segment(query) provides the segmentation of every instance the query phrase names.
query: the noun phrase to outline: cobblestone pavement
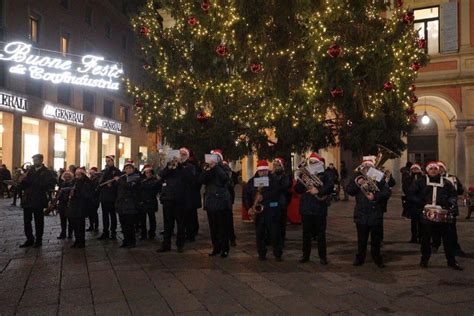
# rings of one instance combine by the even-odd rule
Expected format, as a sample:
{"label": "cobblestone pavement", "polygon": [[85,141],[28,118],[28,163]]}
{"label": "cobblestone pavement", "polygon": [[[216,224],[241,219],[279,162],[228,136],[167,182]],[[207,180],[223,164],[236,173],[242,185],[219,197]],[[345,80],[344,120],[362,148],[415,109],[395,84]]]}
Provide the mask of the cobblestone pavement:
{"label": "cobblestone pavement", "polygon": [[[284,314],[308,315],[323,314],[382,314],[386,313],[413,314],[474,315],[474,221],[459,220],[458,226],[461,244],[470,257],[458,259],[466,271],[460,272],[447,269],[443,253],[435,254],[430,261],[431,269],[423,270],[418,265],[420,256],[418,245],[409,244],[409,221],[400,218],[400,198],[393,197],[385,221],[385,243],[383,250],[387,266],[383,271],[377,268],[369,258],[363,267],[352,267],[356,246],[355,229],[351,219],[353,202],[332,203],[328,220],[328,266],[321,266],[314,250],[311,262],[303,264],[297,262],[301,252],[301,226],[288,225],[288,238],[283,262],[277,262],[271,258],[265,262],[258,262],[252,224],[242,222],[237,207],[234,213],[238,244],[226,259],[207,257],[210,250],[208,228],[204,213],[200,212],[201,231],[196,242],[186,244],[184,254],[178,254],[175,250],[161,255],[155,251],[160,241],[139,242],[137,248],[129,250],[118,249],[119,241],[98,242],[96,233],[88,233],[86,249],[70,249],[71,241],[60,241],[55,238],[59,232],[59,217],[47,216],[43,249],[18,249],[19,244],[24,241],[21,208],[9,207],[10,200],[0,200],[0,315],[153,315],[186,314],[202,315],[239,314],[277,315]],[[159,212],[159,229],[163,226]]]}

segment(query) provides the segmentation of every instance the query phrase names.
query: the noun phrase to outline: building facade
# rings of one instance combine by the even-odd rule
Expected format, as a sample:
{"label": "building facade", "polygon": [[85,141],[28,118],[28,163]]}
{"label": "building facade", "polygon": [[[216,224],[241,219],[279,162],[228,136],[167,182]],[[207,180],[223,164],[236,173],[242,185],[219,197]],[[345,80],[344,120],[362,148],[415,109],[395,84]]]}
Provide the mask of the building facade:
{"label": "building facade", "polygon": [[[32,154],[41,153],[45,156],[45,164],[57,170],[72,164],[90,167],[104,167],[106,155],[115,155],[121,167],[127,158],[134,160],[137,166],[143,164],[153,147],[145,130],[133,116],[133,100],[126,96],[121,79],[122,73],[139,83],[142,63],[135,53],[134,36],[129,24],[130,1],[88,0],[0,0],[0,55],[0,96],[0,160],[10,168],[30,162]],[[21,56],[20,51],[29,47],[29,52]]]}

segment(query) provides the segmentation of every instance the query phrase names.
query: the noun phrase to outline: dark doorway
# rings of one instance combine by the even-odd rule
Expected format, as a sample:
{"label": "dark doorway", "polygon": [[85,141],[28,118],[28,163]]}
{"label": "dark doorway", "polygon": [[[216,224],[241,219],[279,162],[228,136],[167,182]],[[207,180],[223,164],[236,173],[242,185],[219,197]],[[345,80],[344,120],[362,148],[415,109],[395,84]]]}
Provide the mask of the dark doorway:
{"label": "dark doorway", "polygon": [[423,165],[430,161],[434,161],[438,160],[438,128],[436,123],[432,118],[429,124],[425,125],[419,122],[413,130],[408,136],[408,161],[415,162],[419,163]]}

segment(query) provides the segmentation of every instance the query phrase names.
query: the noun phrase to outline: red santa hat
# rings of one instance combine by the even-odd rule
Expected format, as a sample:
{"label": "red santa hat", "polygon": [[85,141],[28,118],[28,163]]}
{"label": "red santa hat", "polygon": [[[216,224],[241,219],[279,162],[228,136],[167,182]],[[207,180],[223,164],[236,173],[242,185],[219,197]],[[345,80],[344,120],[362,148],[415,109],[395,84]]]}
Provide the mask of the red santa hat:
{"label": "red santa hat", "polygon": [[376,156],[370,155],[368,156],[363,156],[362,163],[362,165],[371,166],[375,166],[375,164]]}
{"label": "red santa hat", "polygon": [[143,169],[150,168],[152,168],[152,165],[150,164],[145,164],[143,167]]}
{"label": "red santa hat", "polygon": [[439,171],[439,165],[437,161],[433,161],[429,162],[426,166],[426,171],[428,171],[430,169],[438,169]]}
{"label": "red santa hat", "polygon": [[268,170],[269,170],[269,165],[267,161],[265,160],[260,160],[259,162],[258,160],[257,167],[257,171]]}
{"label": "red santa hat", "polygon": [[106,158],[107,159],[115,160],[115,155],[107,155]]}
{"label": "red santa hat", "polygon": [[130,159],[129,159],[125,161],[124,168],[126,168],[128,166],[134,167],[134,161]]}
{"label": "red santa hat", "polygon": [[222,150],[220,149],[214,149],[209,152],[214,155],[218,155],[219,156],[221,161],[223,161],[223,159]]}
{"label": "red santa hat", "polygon": [[474,192],[474,186],[470,186],[468,189],[469,192]]}
{"label": "red santa hat", "polygon": [[422,169],[422,168],[420,164],[416,163],[415,163],[410,167],[410,171],[419,170],[421,173]]}
{"label": "red santa hat", "polygon": [[439,167],[445,169],[443,170],[447,170],[446,165],[443,161],[437,161],[437,163]]}
{"label": "red santa hat", "polygon": [[150,172],[154,173],[154,171],[152,167],[151,166],[143,168],[142,172],[143,174],[148,171],[152,171]]}
{"label": "red santa hat", "polygon": [[89,170],[91,171],[98,172],[98,168],[96,167],[91,167]]}
{"label": "red santa hat", "polygon": [[325,162],[324,158],[321,157],[321,156],[314,152],[312,152],[309,157],[309,161],[313,161],[320,162],[324,163]]}

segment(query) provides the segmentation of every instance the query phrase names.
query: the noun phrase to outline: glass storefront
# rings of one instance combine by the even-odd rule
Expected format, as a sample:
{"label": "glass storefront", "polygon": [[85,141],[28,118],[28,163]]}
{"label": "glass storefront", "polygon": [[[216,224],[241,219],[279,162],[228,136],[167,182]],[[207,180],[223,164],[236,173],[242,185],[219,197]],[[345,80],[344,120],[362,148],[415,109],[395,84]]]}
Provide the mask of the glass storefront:
{"label": "glass storefront", "polygon": [[123,169],[126,160],[132,159],[131,154],[131,138],[120,136],[119,139],[118,150],[119,148],[119,169]]}
{"label": "glass storefront", "polygon": [[139,146],[139,169],[142,170],[144,165],[147,163],[148,157],[148,148],[145,146]]}
{"label": "glass storefront", "polygon": [[98,132],[86,129],[81,129],[80,157],[80,166],[85,166],[86,168],[97,167],[98,159],[98,151],[97,153],[98,145]]}
{"label": "glass storefront", "polygon": [[40,120],[34,119],[27,117],[22,117],[22,149],[21,162],[22,164],[27,163],[32,163],[32,156],[36,154],[40,153]]}
{"label": "glass storefront", "polygon": [[115,155],[116,151],[116,135],[106,133],[102,133],[102,147],[101,164],[102,168],[105,168],[105,156],[108,155]]}
{"label": "glass storefront", "polygon": [[54,157],[53,166],[55,170],[59,170],[61,168],[67,168],[66,161],[67,154],[68,132],[68,126],[61,124],[55,124],[54,145]]}

